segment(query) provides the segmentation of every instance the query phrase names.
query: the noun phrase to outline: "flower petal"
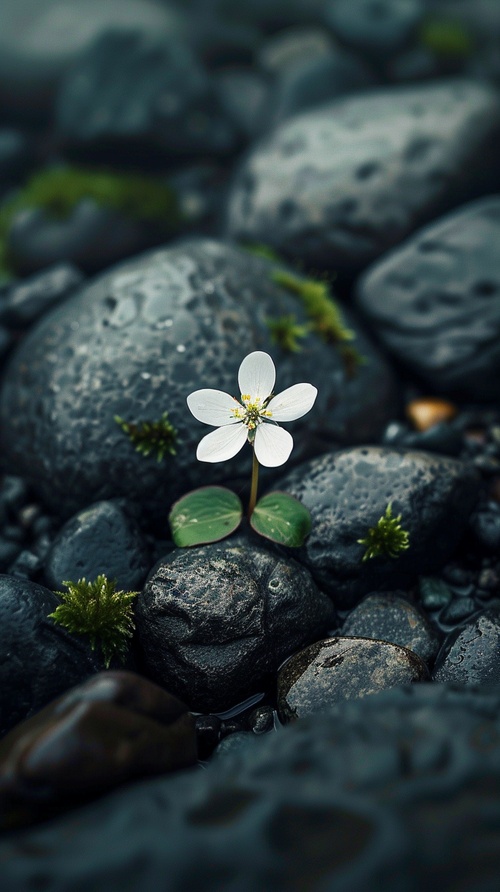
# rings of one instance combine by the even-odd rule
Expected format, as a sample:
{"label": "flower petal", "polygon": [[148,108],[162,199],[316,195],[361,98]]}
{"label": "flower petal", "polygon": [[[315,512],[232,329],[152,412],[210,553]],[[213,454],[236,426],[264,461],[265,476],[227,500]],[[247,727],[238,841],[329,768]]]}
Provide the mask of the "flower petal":
{"label": "flower petal", "polygon": [[266,409],[272,413],[272,419],[278,421],[292,421],[301,417],[311,410],[317,395],[317,388],[308,383],[299,383],[288,388],[273,398],[269,403]]}
{"label": "flower petal", "polygon": [[251,396],[252,401],[259,398],[263,401],[271,395],[274,385],[276,377],[275,367],[272,359],[267,353],[260,351],[255,351],[245,357],[240,366],[238,374],[238,381],[240,389],[240,393]]}
{"label": "flower petal", "polygon": [[293,439],[289,432],[278,426],[268,423],[261,423],[256,430],[254,444],[255,455],[260,464],[266,467],[276,467],[285,463],[289,457],[293,447]]}
{"label": "flower petal", "polygon": [[212,463],[224,461],[233,457],[241,450],[247,439],[248,432],[246,426],[241,423],[235,425],[220,427],[206,435],[200,442],[198,446],[196,456],[198,460]]}
{"label": "flower petal", "polygon": [[235,423],[239,420],[233,416],[234,410],[242,406],[237,400],[226,393],[215,389],[201,389],[190,394],[187,398],[187,404],[189,409],[196,419],[204,423],[216,427]]}

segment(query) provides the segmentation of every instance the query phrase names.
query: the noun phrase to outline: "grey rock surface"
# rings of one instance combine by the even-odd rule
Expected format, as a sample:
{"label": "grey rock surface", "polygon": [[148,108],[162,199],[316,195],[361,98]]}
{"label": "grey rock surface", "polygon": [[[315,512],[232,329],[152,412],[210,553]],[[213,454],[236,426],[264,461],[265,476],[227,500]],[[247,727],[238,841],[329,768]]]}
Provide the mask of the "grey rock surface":
{"label": "grey rock surface", "polygon": [[215,543],[200,548],[175,551],[154,568],[137,600],[136,609],[137,631],[146,674],[197,711],[220,712],[261,691],[269,684],[281,662],[294,651],[322,637],[335,621],[335,614],[330,600],[317,589],[308,571],[291,558],[281,558],[263,548],[245,544]]}
{"label": "grey rock surface", "polygon": [[61,590],[65,581],[76,581],[84,576],[89,582],[102,574],[116,581],[118,590],[135,591],[141,588],[151,565],[148,546],[135,518],[119,501],[101,501],[80,512],[64,524],[52,543],[44,563],[44,575],[46,584],[52,589]]}
{"label": "grey rock surface", "polygon": [[82,272],[70,263],[65,262],[43,270],[24,281],[15,283],[8,288],[0,311],[2,321],[11,326],[28,326],[57,304],[63,301],[81,285],[84,279]]}
{"label": "grey rock surface", "polygon": [[[350,609],[368,592],[404,588],[420,575],[429,575],[441,566],[452,553],[466,527],[468,518],[480,494],[477,474],[473,468],[457,460],[421,452],[409,452],[383,447],[359,447],[326,454],[297,468],[279,482],[279,487],[299,499],[311,512],[313,530],[298,553],[299,560],[307,566],[322,589],[330,593],[337,606]],[[365,546],[358,543],[384,514],[388,504],[392,504],[392,516],[402,515],[401,527],[409,533],[409,547],[396,558],[379,556],[363,561]]]}
{"label": "grey rock surface", "polygon": [[500,685],[500,602],[495,605],[475,615],[449,635],[438,655],[433,675],[434,680],[438,682],[449,682],[459,685],[471,686]]}
{"label": "grey rock surface", "polygon": [[0,575],[0,651],[2,658],[0,665],[0,737],[20,721],[31,716],[53,699],[103,668],[103,661],[83,640],[73,636],[47,616],[61,603],[55,594],[42,586],[26,580],[4,575]]}
{"label": "grey rock surface", "polygon": [[405,597],[403,592],[388,592],[386,593],[372,593],[360,602],[347,616],[339,634],[343,636],[369,638],[387,641],[408,649],[416,654],[427,663],[435,657],[439,647],[439,639],[435,630],[430,623],[425,614]]}
{"label": "grey rock surface", "polygon": [[497,400],[500,395],[500,258],[497,247],[500,236],[500,195],[495,195],[467,205],[422,229],[400,247],[369,269],[357,285],[357,300],[359,308],[386,349],[437,393],[451,394],[457,398],[479,401]]}
{"label": "grey rock surface", "polygon": [[277,709],[280,720],[285,723],[317,713],[325,713],[331,706],[346,700],[362,698],[400,685],[427,680],[428,674],[425,665],[415,653],[388,642],[358,637],[346,637],[342,635],[314,643],[291,657],[279,671],[277,685]]}
{"label": "grey rock surface", "polygon": [[412,892],[425,888],[454,892],[458,889],[495,892],[500,868],[499,810],[497,792],[500,781],[500,702],[498,691],[487,694],[457,692],[442,685],[413,685],[341,704],[327,714],[312,716],[264,738],[249,738],[249,745],[214,762],[213,766],[130,786],[45,826],[5,837],[0,843],[3,882],[18,892],[39,892],[41,881],[60,892],[70,892],[78,886],[104,892],[127,887],[137,892],[160,888],[173,892],[200,887],[210,892],[232,888],[249,892],[301,890],[347,892]]}
{"label": "grey rock surface", "polygon": [[270,244],[279,251],[310,264],[354,274],[401,241],[413,230],[451,207],[497,187],[496,145],[500,131],[500,102],[494,89],[473,81],[459,80],[380,90],[339,99],[287,121],[255,147],[241,166],[228,202],[227,231],[233,238]]}
{"label": "grey rock surface", "polygon": [[325,19],[337,38],[354,49],[381,59],[402,49],[415,35],[417,27],[423,18],[425,7],[425,0],[333,0],[326,3]]}
{"label": "grey rock surface", "polygon": [[[46,501],[68,517],[94,501],[121,496],[147,505],[149,516],[160,516],[163,529],[168,508],[177,496],[208,482],[206,464],[196,461],[196,445],[209,428],[193,419],[186,406],[186,395],[205,386],[237,395],[237,371],[245,355],[258,349],[271,353],[275,361],[279,391],[303,380],[315,384],[320,392],[313,412],[289,426],[295,441],[292,462],[325,450],[333,443],[365,442],[378,436],[393,411],[396,395],[393,374],[361,332],[354,343],[368,361],[348,380],[338,351],[311,332],[303,341],[302,353],[284,352],[273,343],[266,319],[294,313],[299,322],[305,319],[298,300],[271,280],[275,266],[242,250],[211,240],[198,238],[134,258],[95,279],[33,327],[13,357],[4,378],[0,403],[2,451],[6,465],[32,481]],[[132,423],[159,419],[164,410],[178,432],[177,453],[158,463],[154,454],[147,458],[137,452],[114,420],[115,414]],[[210,483],[216,484],[250,472],[251,450],[245,447],[234,461],[210,466]]]}

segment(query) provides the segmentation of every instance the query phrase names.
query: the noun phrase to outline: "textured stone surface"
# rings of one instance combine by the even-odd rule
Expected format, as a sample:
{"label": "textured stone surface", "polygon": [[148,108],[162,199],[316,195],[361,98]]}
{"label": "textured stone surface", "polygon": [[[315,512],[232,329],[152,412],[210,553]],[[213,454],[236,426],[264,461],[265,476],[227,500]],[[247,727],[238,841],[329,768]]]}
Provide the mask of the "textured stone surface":
{"label": "textured stone surface", "polygon": [[165,773],[194,764],[197,758],[194,720],[182,703],[163,690],[137,675],[126,672],[103,672],[67,693],[30,719],[16,726],[0,743],[0,828],[8,830],[48,817],[136,778]]}
{"label": "textured stone surface", "polygon": [[381,58],[403,49],[414,34],[423,16],[426,0],[334,0],[326,4],[325,19],[337,38],[357,50]]}
{"label": "textured stone surface", "polygon": [[243,240],[268,243],[286,254],[328,268],[356,272],[402,240],[418,226],[460,201],[462,196],[473,197],[498,183],[495,143],[500,129],[500,102],[492,89],[471,81],[458,81],[376,91],[335,101],[286,122],[253,150],[242,166],[229,201],[227,225],[229,234]]}
{"label": "textured stone surface", "polygon": [[438,682],[451,682],[456,684],[469,686],[500,685],[500,603],[474,616],[464,625],[452,632],[444,643],[436,661],[433,677]]}
{"label": "textured stone surface", "polygon": [[0,736],[24,719],[29,717],[72,686],[81,682],[104,667],[103,662],[81,638],[74,637],[47,617],[61,603],[54,594],[44,587],[23,579],[2,575],[0,579],[0,653],[2,657],[0,664]]}
{"label": "textured stone surface", "polygon": [[[312,513],[312,532],[297,554],[311,571],[320,586],[331,594],[338,606],[351,608],[367,592],[407,587],[419,575],[428,575],[441,566],[456,547],[479,494],[478,478],[474,469],[462,462],[422,452],[405,452],[382,447],[361,447],[327,454],[299,467],[279,482],[279,487],[297,497]],[[410,548],[395,558],[381,556],[362,561],[366,548],[356,541],[364,537],[383,515],[390,502],[393,516],[402,515],[401,527],[409,533]]]}
{"label": "textured stone surface", "polygon": [[330,600],[316,588],[308,572],[291,558],[283,559],[263,548],[241,544],[214,544],[199,548],[175,551],[155,567],[137,600],[136,611],[137,630],[146,673],[155,681],[183,699],[193,710],[206,712],[226,710],[263,689],[269,683],[281,662],[294,651],[323,636],[334,623],[334,612]]}
{"label": "textured stone surface", "polygon": [[44,563],[45,582],[52,589],[61,590],[65,580],[76,581],[83,577],[92,582],[100,573],[116,581],[118,590],[135,591],[141,587],[151,566],[149,550],[136,520],[119,502],[104,501],[92,505],[69,520],[58,533],[50,548]]}
{"label": "textured stone surface", "polygon": [[62,138],[81,151],[92,149],[93,153],[110,157],[117,152],[127,153],[137,161],[138,154],[147,157],[148,150],[157,152],[161,156],[173,154],[177,156],[215,154],[225,154],[236,148],[236,134],[230,120],[219,105],[207,74],[190,50],[178,37],[166,38],[135,32],[112,31],[104,35],[90,47],[63,81],[57,101],[56,124]]}
{"label": "textured stone surface", "polygon": [[450,393],[460,398],[479,401],[498,400],[500,392],[500,257],[497,247],[500,236],[500,195],[472,203],[422,229],[402,246],[368,270],[358,284],[358,305],[386,349],[430,386],[432,392]]}
{"label": "textured stone surface", "polygon": [[415,685],[339,705],[333,712],[299,721],[273,735],[249,739],[248,746],[226,755],[206,770],[140,783],[45,826],[6,837],[0,843],[3,882],[18,892],[39,892],[41,884],[58,889],[91,888],[96,892],[129,887],[141,892],[161,887],[176,892],[198,887],[213,892],[228,888],[257,892],[263,889],[350,892],[407,892],[424,888],[454,891],[495,892],[500,864],[498,787],[500,783],[500,698],[497,694],[460,693],[438,685]]}
{"label": "textured stone surface", "polygon": [[323,713],[333,705],[346,700],[365,697],[402,684],[427,680],[428,675],[425,665],[413,652],[385,641],[372,640],[365,638],[340,636],[312,644],[289,659],[279,672],[277,686],[277,707],[280,720],[284,723],[316,713]]}
{"label": "textured stone surface", "polygon": [[54,267],[44,270],[28,279],[13,285],[9,288],[1,307],[1,320],[12,326],[27,326],[57,304],[65,299],[83,283],[83,274],[70,263],[62,263]]}
{"label": "textured stone surface", "polygon": [[[304,319],[298,300],[272,282],[273,265],[245,251],[202,238],[137,257],[100,276],[33,327],[12,359],[4,380],[0,406],[2,451],[7,468],[32,480],[44,498],[68,516],[92,502],[120,495],[147,504],[150,516],[157,511],[164,529],[166,509],[177,496],[196,486],[233,480],[236,474],[249,474],[251,449],[243,449],[233,462],[212,465],[207,480],[207,466],[195,460],[196,446],[208,429],[193,418],[185,406],[188,393],[205,386],[237,394],[237,370],[244,356],[257,348],[271,353],[277,366],[277,386],[280,390],[304,380],[320,388],[314,412],[290,426],[295,442],[292,461],[323,451],[334,442],[364,442],[377,437],[392,413],[396,395],[392,374],[362,333],[353,343],[369,361],[348,381],[337,350],[312,333],[304,339],[302,353],[285,353],[272,343],[266,319],[292,313],[300,320]],[[178,453],[159,464],[153,454],[148,459],[138,453],[113,419],[116,414],[132,423],[159,419],[164,410],[178,432]]]}
{"label": "textured stone surface", "polygon": [[425,662],[430,661],[436,654],[439,647],[439,638],[425,615],[400,592],[372,593],[350,612],[342,626],[340,633],[343,637],[350,636],[377,639],[390,642],[415,652]]}

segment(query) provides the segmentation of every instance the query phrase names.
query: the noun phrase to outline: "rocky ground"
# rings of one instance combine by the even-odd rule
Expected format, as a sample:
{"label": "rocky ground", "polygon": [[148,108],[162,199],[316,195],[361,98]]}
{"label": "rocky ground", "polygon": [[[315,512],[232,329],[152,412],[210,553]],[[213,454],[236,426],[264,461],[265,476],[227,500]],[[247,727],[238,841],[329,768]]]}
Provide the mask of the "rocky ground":
{"label": "rocky ground", "polygon": [[[383,892],[497,892],[500,869],[500,166],[500,7],[495,0],[188,0],[62,0],[3,0],[0,16],[0,861],[5,892],[193,890]],[[235,393],[239,364],[253,350],[273,356],[279,391],[305,380],[319,389],[313,410],[290,426],[295,446],[286,466],[262,469],[261,490],[278,489],[293,495],[311,512],[312,531],[300,548],[290,549],[258,536],[246,523],[228,539],[191,548],[176,548],[167,521],[173,503],[195,487],[222,484],[248,499],[252,449],[217,465],[196,461],[196,447],[206,429],[187,410],[186,397],[200,387]],[[105,577],[133,596],[129,636],[111,658],[102,641],[61,626],[53,617],[68,584]],[[146,421],[159,430],[166,448],[143,454],[130,434]],[[368,552],[382,517],[397,518],[405,536]]]}

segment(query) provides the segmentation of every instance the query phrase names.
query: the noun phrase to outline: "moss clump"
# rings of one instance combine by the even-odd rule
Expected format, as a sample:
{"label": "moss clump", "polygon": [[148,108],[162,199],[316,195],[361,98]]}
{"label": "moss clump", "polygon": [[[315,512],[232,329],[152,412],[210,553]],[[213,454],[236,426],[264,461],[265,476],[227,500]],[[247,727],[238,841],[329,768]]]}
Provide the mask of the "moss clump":
{"label": "moss clump", "polygon": [[258,257],[279,263],[283,263],[283,258],[271,247],[265,244],[256,243],[254,244],[244,244],[243,248],[253,255]]}
{"label": "moss clump", "polygon": [[409,548],[409,533],[401,528],[401,514],[396,517],[392,516],[392,504],[389,503],[383,516],[378,521],[376,525],[368,530],[366,537],[357,540],[358,544],[365,545],[366,549],[361,561],[368,560],[378,556],[396,558],[405,550]]}
{"label": "moss clump", "polygon": [[282,269],[273,270],[272,277],[274,282],[300,298],[307,316],[311,323],[312,329],[318,333],[322,339],[339,347],[346,374],[350,377],[355,373],[359,365],[366,361],[350,342],[354,340],[356,334],[351,330],[345,327],[340,309],[331,296],[329,284],[325,281],[300,277]]}
{"label": "moss clump", "polygon": [[93,170],[74,167],[58,167],[36,173],[22,188],[0,206],[0,275],[12,273],[12,263],[8,254],[8,234],[13,220],[20,211],[40,207],[52,218],[62,220],[70,216],[73,210],[83,199],[90,198],[101,206],[114,209],[130,219],[153,225],[166,234],[176,230],[181,222],[181,216],[176,196],[171,187],[157,179],[134,174],[116,173],[105,170]]}
{"label": "moss clump", "polygon": [[298,323],[295,314],[290,314],[277,317],[269,317],[265,320],[271,336],[271,340],[283,350],[289,352],[299,352],[302,350],[299,341],[307,336],[311,331],[312,325],[308,323]]}
{"label": "moss clump", "polygon": [[144,421],[136,424],[125,421],[119,416],[114,417],[115,421],[129,438],[136,450],[145,456],[156,453],[158,463],[162,461],[166,454],[176,455],[177,431],[168,419],[168,412],[164,412],[158,421]]}
{"label": "moss clump", "polygon": [[451,58],[462,58],[470,56],[475,51],[475,42],[473,36],[460,21],[435,18],[430,18],[422,23],[420,30],[420,43],[437,56]]}
{"label": "moss clump", "polygon": [[132,602],[138,593],[130,592],[116,591],[116,581],[110,580],[104,575],[98,575],[94,582],[87,582],[84,577],[77,582],[67,581],[63,582],[68,591],[55,593],[63,601],[49,617],[72,633],[89,636],[91,648],[101,650],[107,669],[114,656],[124,658],[127,648],[127,639],[133,635],[134,624]]}

